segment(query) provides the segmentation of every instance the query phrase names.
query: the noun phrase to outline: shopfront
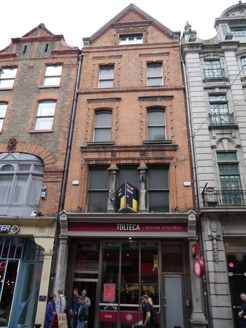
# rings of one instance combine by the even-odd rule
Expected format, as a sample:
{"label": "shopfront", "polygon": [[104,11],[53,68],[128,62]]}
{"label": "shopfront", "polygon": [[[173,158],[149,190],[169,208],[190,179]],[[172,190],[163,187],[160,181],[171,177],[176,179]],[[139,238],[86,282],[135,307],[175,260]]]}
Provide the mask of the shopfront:
{"label": "shopfront", "polygon": [[40,218],[17,218],[13,219],[9,218],[0,218],[1,223],[0,228],[1,233],[0,240],[0,327],[22,327],[29,328],[34,327],[35,323],[43,324],[48,290],[49,276],[46,278],[49,273],[50,267],[49,263],[53,253],[53,244],[56,226],[56,218],[43,218],[42,223]]}
{"label": "shopfront", "polygon": [[[168,218],[153,221],[141,219],[130,220],[124,219],[120,222],[114,218],[100,222],[93,218],[66,219],[63,212],[61,216],[61,249],[66,244],[68,257],[65,290],[67,297],[71,297],[74,288],[78,288],[79,294],[85,288],[92,303],[89,314],[89,328],[99,327],[104,328],[127,328],[140,321],[142,317],[140,306],[140,297],[144,294],[148,294],[157,313],[160,326],[164,328],[175,327],[189,328],[189,319],[191,315],[191,285],[189,251],[190,239],[194,240],[196,226],[194,212],[175,218],[170,213]],[[70,241],[63,242],[69,236]]]}

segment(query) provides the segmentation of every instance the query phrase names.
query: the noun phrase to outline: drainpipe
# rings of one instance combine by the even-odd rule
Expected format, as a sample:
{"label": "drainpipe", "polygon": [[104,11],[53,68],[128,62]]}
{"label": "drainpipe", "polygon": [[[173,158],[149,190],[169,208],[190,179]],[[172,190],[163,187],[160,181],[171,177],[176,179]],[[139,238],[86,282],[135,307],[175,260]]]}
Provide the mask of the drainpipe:
{"label": "drainpipe", "polygon": [[[199,201],[198,190],[197,181],[196,168],[195,159],[194,146],[192,130],[191,119],[190,108],[189,97],[187,81],[186,74],[185,60],[183,57],[181,47],[181,42],[180,45],[180,52],[181,62],[183,73],[185,88],[185,93],[187,109],[188,123],[190,142],[191,147],[192,167],[194,183],[195,202],[197,222],[198,228],[198,235],[200,251],[201,257],[204,258],[204,253],[202,235],[201,222],[199,214]],[[205,304],[205,309],[208,325],[208,327],[211,327],[210,322],[209,307],[208,300],[207,287],[206,276],[204,280],[203,278],[203,285]]]}
{"label": "drainpipe", "polygon": [[[79,82],[81,67],[83,57],[83,53],[82,50],[79,54],[78,59],[79,63],[77,73],[75,89],[74,94],[72,112],[69,132],[68,143],[65,161],[64,172],[63,178],[62,181],[62,187],[58,213],[59,213],[63,210],[64,206],[65,194],[66,186],[70,157],[72,140],[73,134],[74,124],[76,109],[77,97],[77,93]],[[55,270],[57,253],[57,249],[59,237],[60,225],[60,215],[58,214],[57,226],[55,238],[54,249],[54,254],[52,260],[51,272],[50,279],[49,290],[48,295],[50,295],[52,291],[54,282]]]}

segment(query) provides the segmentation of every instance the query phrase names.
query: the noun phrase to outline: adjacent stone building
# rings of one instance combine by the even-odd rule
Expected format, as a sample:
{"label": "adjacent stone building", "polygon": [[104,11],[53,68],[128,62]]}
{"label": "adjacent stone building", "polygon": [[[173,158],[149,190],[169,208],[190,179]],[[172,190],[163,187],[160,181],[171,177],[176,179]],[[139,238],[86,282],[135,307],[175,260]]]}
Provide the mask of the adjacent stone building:
{"label": "adjacent stone building", "polygon": [[60,216],[61,228],[59,239],[59,249],[54,290],[65,287],[65,293],[70,298],[73,288],[86,289],[92,303],[89,313],[89,327],[130,327],[141,319],[139,297],[147,292],[152,299],[159,318],[160,327],[194,327],[204,327],[206,323],[203,313],[200,280],[194,277],[191,248],[197,238],[191,168],[191,160],[183,79],[180,59],[179,32],[174,32],[154,19],[134,5],[130,5],[89,38],[84,38],[83,59],[79,85],[76,113],[64,209]]}
{"label": "adjacent stone building", "polygon": [[245,245],[246,228],[245,224],[246,206],[245,192],[246,188],[246,172],[245,168],[246,150],[246,107],[245,103],[246,87],[246,4],[239,1],[237,5],[227,8],[215,22],[214,26],[217,32],[216,36],[209,40],[200,40],[187,22],[182,40],[182,50],[185,62],[189,101],[193,134],[194,148],[197,171],[197,179],[199,198],[200,216],[202,224],[202,231],[206,276],[208,287],[208,297],[211,320],[211,328],[240,327],[238,315],[241,306],[240,291],[246,291],[246,250]]}
{"label": "adjacent stone building", "polygon": [[53,34],[41,24],[21,38],[12,38],[9,46],[0,51],[0,225],[2,234],[0,248],[0,276],[2,280],[1,289],[1,325],[11,327],[33,327],[34,323],[43,324],[47,298],[53,249],[64,168],[77,71],[79,49],[67,45],[63,36]]}

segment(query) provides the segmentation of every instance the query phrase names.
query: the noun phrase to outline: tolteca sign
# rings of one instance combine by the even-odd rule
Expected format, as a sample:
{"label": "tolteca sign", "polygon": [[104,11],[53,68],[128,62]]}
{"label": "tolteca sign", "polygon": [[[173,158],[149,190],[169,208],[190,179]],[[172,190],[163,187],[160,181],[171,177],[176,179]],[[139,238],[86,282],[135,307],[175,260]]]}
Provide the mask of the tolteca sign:
{"label": "tolteca sign", "polygon": [[86,231],[97,232],[95,231],[102,232],[135,232],[139,233],[144,232],[188,232],[188,227],[187,223],[176,223],[174,224],[169,222],[167,223],[112,223],[104,222],[106,223],[96,222],[71,222],[68,227],[68,231]]}
{"label": "tolteca sign", "polygon": [[9,225],[0,225],[0,233],[9,233],[9,232],[13,234],[15,234],[19,232],[20,230],[20,228],[16,225],[13,226]]}

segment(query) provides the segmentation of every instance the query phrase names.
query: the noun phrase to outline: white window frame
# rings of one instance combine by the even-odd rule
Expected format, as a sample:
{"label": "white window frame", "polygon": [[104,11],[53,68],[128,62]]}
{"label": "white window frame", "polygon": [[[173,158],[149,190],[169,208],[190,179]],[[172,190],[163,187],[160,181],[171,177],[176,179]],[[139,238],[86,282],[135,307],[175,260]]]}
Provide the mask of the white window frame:
{"label": "white window frame", "polygon": [[242,68],[242,73],[244,77],[246,74],[246,56],[242,57],[241,56],[240,60]]}
{"label": "white window frame", "polygon": [[[159,86],[163,85],[163,74],[162,63],[147,63],[147,85],[150,86]],[[155,66],[160,66],[161,68],[161,75],[155,76],[149,76],[149,67],[153,67]],[[158,79],[156,78],[160,79],[161,77],[161,84],[150,85],[149,82],[151,80]]]}
{"label": "white window frame", "polygon": [[[16,75],[17,71],[17,67],[10,67],[8,68],[2,68],[2,70],[0,72],[0,89],[11,88],[13,88],[14,82]],[[14,76],[9,78],[4,77],[4,74],[8,72],[8,71],[12,71],[14,72]],[[3,81],[8,81],[12,84],[7,86],[3,86],[2,87],[1,82],[5,82]]]}
{"label": "white window frame", "polygon": [[[166,140],[166,121],[165,110],[156,108],[157,109],[154,109],[148,110],[147,115],[147,128],[148,140]],[[164,120],[163,124],[162,124],[156,125],[158,124],[150,125],[149,122],[149,114],[154,113],[156,112],[160,112],[164,113]],[[164,139],[150,139],[149,136],[149,128],[158,128],[160,127],[164,127]]]}
{"label": "white window frame", "polygon": [[[62,73],[62,65],[47,65],[45,71],[43,82],[42,86],[60,86],[61,75]],[[59,75],[58,74],[56,75],[51,75],[46,72],[48,71],[50,67],[57,67],[55,68],[60,67],[61,69],[61,71]],[[50,81],[48,80],[53,78],[59,78],[59,83],[56,84],[52,83],[46,83],[46,81]]]}
{"label": "white window frame", "polygon": [[[99,69],[99,77],[98,88],[103,89],[108,89],[113,88],[114,78],[114,65],[110,65],[106,66],[100,66]],[[104,70],[105,69],[112,69],[113,73],[113,78],[102,78],[102,73],[101,75],[102,70]],[[100,86],[100,82],[102,81],[112,81],[112,86],[108,87],[105,88],[105,87]]]}
{"label": "white window frame", "polygon": [[3,102],[0,102],[0,110],[1,108],[1,107],[5,107],[7,108],[3,109],[3,111],[5,110],[4,114],[5,115],[1,114],[1,109],[0,112],[0,131],[1,133],[2,129],[6,113],[8,104]]}
{"label": "white window frame", "polygon": [[[102,142],[104,142],[111,141],[111,137],[112,123],[112,112],[110,111],[99,111],[101,112],[96,112],[95,115],[94,122],[94,126],[93,141],[96,142],[101,142],[97,140],[95,140],[96,130],[103,129],[110,129],[110,139],[108,140],[102,140]],[[110,114],[111,116],[111,125],[109,126],[96,126],[96,117],[98,117],[104,114]]]}
{"label": "white window frame", "polygon": [[[120,40],[119,44],[121,45],[138,44],[142,44],[143,42],[143,35],[122,35],[121,37],[120,35]],[[125,41],[122,40],[125,39]],[[131,42],[132,41],[134,42]]]}
{"label": "white window frame", "polygon": [[[56,101],[41,101],[43,102],[39,102],[37,110],[35,119],[34,128],[35,131],[39,131],[52,130],[53,126],[54,117],[55,113],[56,105]],[[43,104],[46,103],[50,103],[55,104],[54,112],[53,115],[38,115],[39,107],[42,103]],[[37,129],[37,125],[40,118],[41,119],[44,118],[48,118],[52,119],[52,124],[50,129]]]}

